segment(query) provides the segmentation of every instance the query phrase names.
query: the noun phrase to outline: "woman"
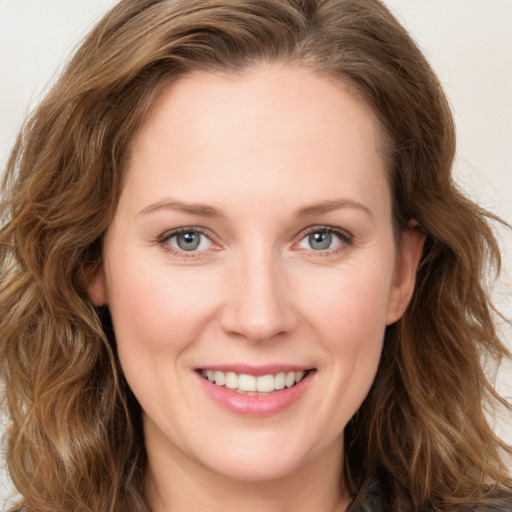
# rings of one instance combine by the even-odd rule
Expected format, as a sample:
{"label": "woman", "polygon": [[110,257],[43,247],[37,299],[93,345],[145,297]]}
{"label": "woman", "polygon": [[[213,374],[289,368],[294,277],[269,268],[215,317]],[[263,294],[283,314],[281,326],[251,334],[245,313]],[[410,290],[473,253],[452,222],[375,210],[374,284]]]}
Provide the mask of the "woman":
{"label": "woman", "polygon": [[512,510],[512,483],[500,456],[510,449],[492,433],[482,411],[489,400],[500,400],[481,369],[481,355],[506,356],[493,324],[493,307],[483,284],[485,264],[500,257],[488,220],[491,216],[457,192],[450,175],[455,143],[452,118],[441,88],[421,53],[387,9],[376,0],[132,1],[121,1],[93,30],[21,134],[7,168],[2,230],[1,359],[12,423],[8,436],[8,465],[25,510],[135,511],[226,510]]}

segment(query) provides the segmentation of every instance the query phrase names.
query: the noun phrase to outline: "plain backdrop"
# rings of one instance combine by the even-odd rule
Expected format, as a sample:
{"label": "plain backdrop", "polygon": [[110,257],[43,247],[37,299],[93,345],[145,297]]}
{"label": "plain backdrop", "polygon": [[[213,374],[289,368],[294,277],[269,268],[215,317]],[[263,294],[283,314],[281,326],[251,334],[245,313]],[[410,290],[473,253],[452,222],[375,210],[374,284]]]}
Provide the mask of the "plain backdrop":
{"label": "plain backdrop", "polygon": [[[459,143],[455,168],[457,179],[469,196],[512,224],[512,0],[385,0],[426,53],[444,85],[455,114]],[[0,171],[4,168],[7,157],[23,119],[48,88],[84,34],[105,11],[117,2],[113,0],[0,0]],[[512,232],[501,227],[498,232],[504,254],[504,270],[495,290],[495,299],[504,315],[512,319]],[[510,363],[502,367],[496,378],[496,386],[508,399],[512,398],[512,367]],[[512,443],[512,426],[503,418],[497,418],[496,431]],[[0,505],[11,489],[5,471],[0,474]],[[503,326],[503,337],[512,349],[512,330]]]}

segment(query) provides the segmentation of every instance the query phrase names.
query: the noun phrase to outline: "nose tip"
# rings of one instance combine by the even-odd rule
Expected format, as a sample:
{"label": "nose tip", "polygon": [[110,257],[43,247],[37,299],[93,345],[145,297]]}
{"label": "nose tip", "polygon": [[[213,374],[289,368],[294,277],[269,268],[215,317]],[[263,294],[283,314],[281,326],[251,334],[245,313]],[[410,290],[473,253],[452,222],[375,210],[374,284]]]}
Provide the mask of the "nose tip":
{"label": "nose tip", "polygon": [[[232,322],[230,332],[238,334],[251,341],[259,342],[271,339],[283,334],[290,330],[283,320],[282,315],[280,311],[271,311],[268,304],[255,310],[248,311],[244,312],[240,310],[236,313],[238,317],[238,322]],[[263,307],[267,310],[262,314]]]}
{"label": "nose tip", "polygon": [[276,266],[267,265],[259,270],[245,268],[241,275],[231,281],[229,297],[222,311],[221,322],[223,330],[229,334],[238,336],[254,342],[269,340],[293,331],[298,321],[291,302],[290,289],[286,284],[284,274],[278,272]]}

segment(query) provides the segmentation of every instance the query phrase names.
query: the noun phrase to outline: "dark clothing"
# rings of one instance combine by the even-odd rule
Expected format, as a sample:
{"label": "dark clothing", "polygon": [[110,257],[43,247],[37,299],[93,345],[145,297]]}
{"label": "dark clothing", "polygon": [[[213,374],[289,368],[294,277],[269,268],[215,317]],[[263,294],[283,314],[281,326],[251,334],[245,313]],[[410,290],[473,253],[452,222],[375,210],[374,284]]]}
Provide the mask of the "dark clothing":
{"label": "dark clothing", "polygon": [[352,504],[348,508],[347,512],[385,512],[385,494],[383,491],[382,486],[377,481],[367,480],[360,489]]}
{"label": "dark clothing", "polygon": [[[358,494],[346,512],[394,512],[386,507],[387,497],[385,487],[375,480],[368,480],[361,488]],[[461,507],[461,512],[512,512],[512,494],[502,493],[491,498],[487,498],[485,502],[480,505],[469,505]],[[411,512],[420,512],[416,510],[411,507]]]}

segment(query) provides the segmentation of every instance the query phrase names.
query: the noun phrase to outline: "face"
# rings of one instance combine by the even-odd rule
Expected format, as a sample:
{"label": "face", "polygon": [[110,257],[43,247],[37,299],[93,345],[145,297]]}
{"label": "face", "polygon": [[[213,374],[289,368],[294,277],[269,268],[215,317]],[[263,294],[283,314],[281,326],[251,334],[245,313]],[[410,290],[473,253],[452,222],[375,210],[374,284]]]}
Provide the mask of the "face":
{"label": "face", "polygon": [[393,237],[390,193],[379,145],[379,130],[369,110],[339,85],[302,68],[262,64],[247,71],[241,79],[199,72],[183,77],[167,89],[135,138],[117,211],[105,239],[104,267],[92,277],[88,291],[95,304],[107,303],[112,314],[121,364],[127,379],[144,412],[145,435],[150,464],[176,471],[183,468],[244,480],[262,480],[282,477],[317,464],[338,466],[342,453],[343,429],[367,395],[378,366],[385,328],[402,314],[411,295],[421,244],[419,236],[406,231],[398,248]]}

